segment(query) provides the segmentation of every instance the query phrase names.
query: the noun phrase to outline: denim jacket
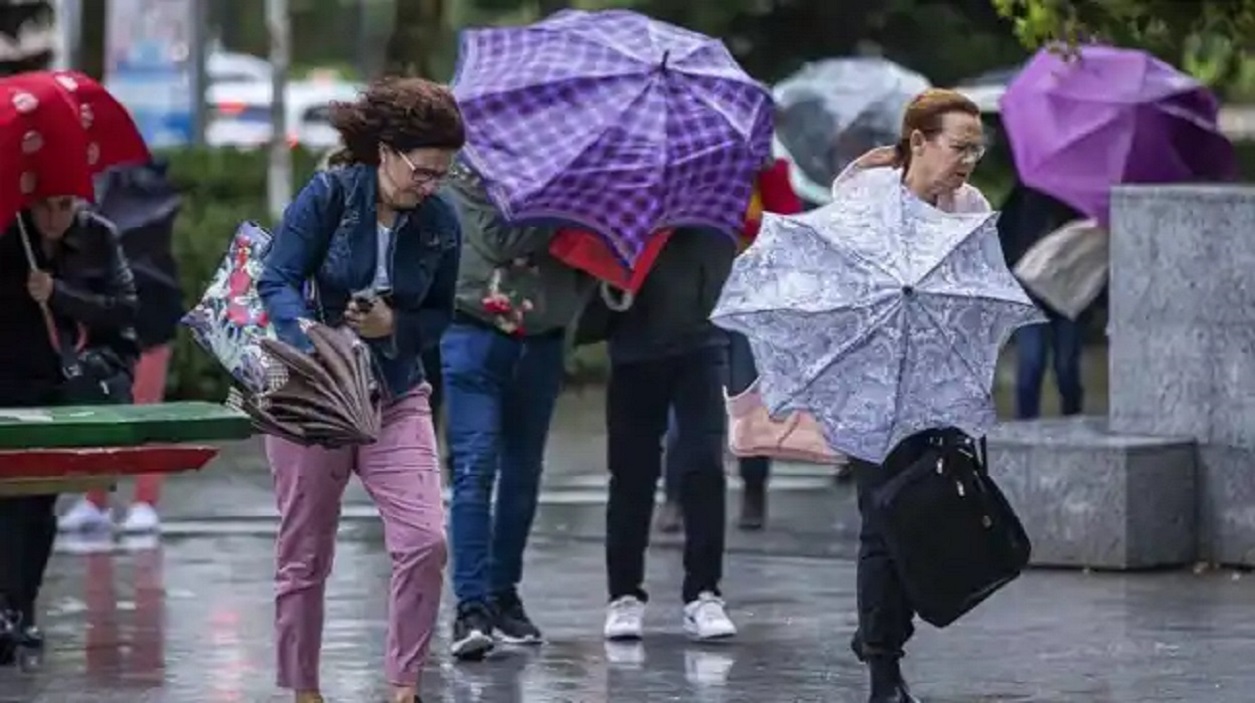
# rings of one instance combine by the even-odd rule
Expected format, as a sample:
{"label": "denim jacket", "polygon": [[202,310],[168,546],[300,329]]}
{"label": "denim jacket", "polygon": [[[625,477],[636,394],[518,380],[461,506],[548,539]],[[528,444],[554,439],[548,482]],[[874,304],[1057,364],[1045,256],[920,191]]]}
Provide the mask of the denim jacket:
{"label": "denim jacket", "polygon": [[[377,178],[374,166],[358,165],[318,172],[289,205],[276,231],[257,288],[280,339],[308,351],[313,347],[298,325],[299,318],[320,319],[331,326],[341,324],[353,293],[371,288],[377,266]],[[388,272],[392,287],[389,303],[394,313],[394,333],[388,338],[368,340],[380,380],[392,397],[400,396],[420,384],[425,379],[420,356],[426,348],[436,345],[452,317],[461,245],[461,229],[453,209],[439,197],[431,197],[414,211],[398,213],[389,254]],[[316,310],[303,290],[311,275],[316,280]]]}

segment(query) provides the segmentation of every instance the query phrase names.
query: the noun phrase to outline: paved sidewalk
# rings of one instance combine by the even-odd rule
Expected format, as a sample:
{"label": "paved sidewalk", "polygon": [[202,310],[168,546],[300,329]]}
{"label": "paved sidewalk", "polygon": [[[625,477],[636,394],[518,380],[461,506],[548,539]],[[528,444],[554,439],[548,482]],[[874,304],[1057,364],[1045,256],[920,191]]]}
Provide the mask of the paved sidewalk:
{"label": "paved sidewalk", "polygon": [[[681,574],[675,550],[652,552],[649,583],[653,596],[646,640],[641,646],[607,646],[599,636],[605,597],[601,549],[590,543],[541,540],[529,552],[524,596],[549,641],[541,648],[504,650],[487,662],[458,665],[445,656],[444,627],[424,679],[426,702],[561,703],[696,701],[703,703],[860,703],[866,699],[864,675],[846,647],[854,626],[853,564],[846,560],[739,554],[727,560],[725,588],[741,637],[721,645],[692,645],[681,634],[678,593]],[[1080,703],[1250,702],[1255,683],[1255,592],[1248,580],[1222,573],[1121,576],[1035,571],[993,598],[973,615],[941,633],[925,626],[911,646],[905,670],[927,703],[1023,702]],[[45,596],[51,650],[38,671],[0,670],[0,703],[253,703],[289,700],[272,689],[272,540],[263,536],[218,534],[166,540],[164,549],[89,553],[89,544],[64,541],[53,563]],[[377,526],[360,521],[345,527],[330,588],[322,674],[329,700],[336,703],[382,701],[379,678],[388,565]]]}

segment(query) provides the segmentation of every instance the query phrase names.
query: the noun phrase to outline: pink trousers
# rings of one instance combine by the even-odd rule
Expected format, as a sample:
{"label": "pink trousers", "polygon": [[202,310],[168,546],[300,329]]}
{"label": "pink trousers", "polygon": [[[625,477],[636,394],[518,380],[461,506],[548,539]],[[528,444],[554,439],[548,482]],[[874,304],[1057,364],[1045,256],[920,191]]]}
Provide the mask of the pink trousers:
{"label": "pink trousers", "polygon": [[277,682],[280,687],[300,691],[319,690],[319,665],[324,615],[324,585],[331,569],[343,492],[351,474],[355,471],[381,514],[386,548],[392,563],[385,670],[389,684],[401,686],[417,686],[437,619],[447,555],[439,462],[429,400],[430,387],[426,385],[384,407],[381,437],[376,443],[356,448],[332,450],[304,446],[267,436],[266,451],[273,476],[280,518],[277,546],[276,609]]}

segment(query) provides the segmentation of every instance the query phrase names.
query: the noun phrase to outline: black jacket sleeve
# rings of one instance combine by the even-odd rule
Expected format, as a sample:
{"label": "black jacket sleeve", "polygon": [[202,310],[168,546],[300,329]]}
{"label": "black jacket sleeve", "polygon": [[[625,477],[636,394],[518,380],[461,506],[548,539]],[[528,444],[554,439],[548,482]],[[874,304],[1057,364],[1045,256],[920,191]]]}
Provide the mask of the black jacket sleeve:
{"label": "black jacket sleeve", "polygon": [[116,231],[108,222],[96,217],[86,217],[75,225],[84,229],[73,234],[86,252],[90,252],[91,267],[100,273],[94,277],[80,276],[78,270],[65,271],[63,276],[57,278],[50,304],[52,310],[56,313],[93,328],[120,328],[133,326],[137,318],[138,304],[135,282]]}

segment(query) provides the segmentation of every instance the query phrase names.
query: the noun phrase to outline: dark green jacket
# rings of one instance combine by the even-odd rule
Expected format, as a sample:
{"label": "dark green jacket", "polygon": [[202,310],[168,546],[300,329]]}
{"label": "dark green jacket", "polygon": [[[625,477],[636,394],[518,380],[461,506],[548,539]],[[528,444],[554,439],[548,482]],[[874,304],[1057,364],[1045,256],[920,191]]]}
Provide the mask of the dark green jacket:
{"label": "dark green jacket", "polygon": [[480,178],[464,167],[456,166],[441,193],[456,209],[461,224],[464,246],[460,262],[455,305],[457,311],[495,325],[497,318],[485,309],[483,300],[495,287],[518,305],[525,297],[533,306],[533,310],[524,316],[524,333],[530,336],[565,330],[574,324],[590,294],[594,283],[592,278],[561,263],[548,253],[548,246],[555,232],[554,227],[534,226],[513,226],[507,223],[489,199]]}

